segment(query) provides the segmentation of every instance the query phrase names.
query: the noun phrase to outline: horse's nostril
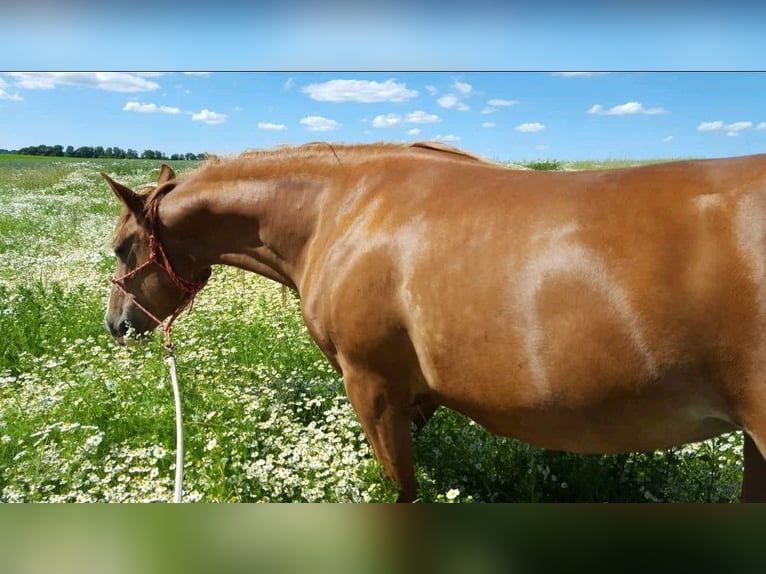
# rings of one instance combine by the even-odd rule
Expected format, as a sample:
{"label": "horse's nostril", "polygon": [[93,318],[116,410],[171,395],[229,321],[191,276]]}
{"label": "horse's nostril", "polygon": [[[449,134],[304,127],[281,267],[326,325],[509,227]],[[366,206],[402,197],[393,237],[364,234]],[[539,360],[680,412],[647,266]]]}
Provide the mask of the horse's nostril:
{"label": "horse's nostril", "polygon": [[107,319],[106,324],[108,329],[111,335],[116,338],[120,338],[126,335],[128,328],[128,323],[125,319],[116,324],[108,320]]}

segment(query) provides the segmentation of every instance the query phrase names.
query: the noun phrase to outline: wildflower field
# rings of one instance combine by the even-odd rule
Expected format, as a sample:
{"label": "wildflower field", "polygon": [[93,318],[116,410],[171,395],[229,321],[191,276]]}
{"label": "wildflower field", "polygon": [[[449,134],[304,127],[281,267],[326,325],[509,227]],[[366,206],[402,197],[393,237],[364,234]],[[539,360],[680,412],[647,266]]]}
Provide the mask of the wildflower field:
{"label": "wildflower field", "polygon": [[[102,325],[115,260],[109,246],[120,207],[98,173],[102,170],[135,189],[157,180],[160,162],[148,160],[74,159],[0,155],[0,502],[143,502],[171,500],[173,484],[175,435],[173,401],[160,333],[123,349],[114,344]],[[314,345],[300,319],[298,297],[260,276],[220,266],[198,298],[193,313],[178,320],[173,334],[183,399],[186,445],[184,500],[207,502],[304,501],[327,502],[393,501],[397,495],[374,458],[345,395],[342,382]],[[541,450],[515,440],[496,437],[462,416],[442,408],[415,438],[419,491],[424,502],[597,501],[731,501],[739,496],[742,442],[738,433],[664,452],[613,456],[581,456]],[[180,174],[197,163],[169,162]]]}

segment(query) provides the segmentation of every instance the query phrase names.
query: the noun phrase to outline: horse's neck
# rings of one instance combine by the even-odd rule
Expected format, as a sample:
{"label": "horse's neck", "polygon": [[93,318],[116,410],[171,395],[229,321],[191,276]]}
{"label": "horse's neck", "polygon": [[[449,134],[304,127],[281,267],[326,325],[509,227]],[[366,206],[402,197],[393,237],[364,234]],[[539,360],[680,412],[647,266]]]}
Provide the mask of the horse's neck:
{"label": "horse's neck", "polygon": [[191,181],[180,186],[166,197],[161,206],[161,218],[170,227],[175,229],[174,236],[181,238],[179,248],[184,248],[202,265],[226,264],[258,273],[295,289],[301,282],[306,248],[316,229],[320,202],[326,185],[323,181],[292,177],[286,174],[265,179],[245,178],[226,180]]}

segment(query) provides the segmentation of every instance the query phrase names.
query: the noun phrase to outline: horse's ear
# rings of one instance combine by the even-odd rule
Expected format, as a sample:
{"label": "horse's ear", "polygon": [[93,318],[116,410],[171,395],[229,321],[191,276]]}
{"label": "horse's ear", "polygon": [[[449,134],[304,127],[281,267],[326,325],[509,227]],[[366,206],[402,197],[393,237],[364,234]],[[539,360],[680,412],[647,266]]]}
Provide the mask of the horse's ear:
{"label": "horse's ear", "polygon": [[160,172],[157,183],[158,187],[166,182],[176,178],[176,175],[173,169],[167,164],[163,163],[160,168]]}
{"label": "horse's ear", "polygon": [[101,172],[102,176],[106,181],[119,200],[128,207],[132,213],[138,217],[143,217],[144,207],[144,201],[142,197],[129,188],[113,180],[106,173]]}

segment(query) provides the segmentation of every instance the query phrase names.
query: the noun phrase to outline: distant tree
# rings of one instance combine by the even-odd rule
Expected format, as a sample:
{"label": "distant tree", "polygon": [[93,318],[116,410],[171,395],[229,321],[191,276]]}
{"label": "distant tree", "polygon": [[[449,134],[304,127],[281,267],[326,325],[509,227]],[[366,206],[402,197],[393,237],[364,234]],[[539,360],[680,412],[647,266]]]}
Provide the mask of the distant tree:
{"label": "distant tree", "polygon": [[65,147],[59,144],[51,146],[43,144],[39,145],[23,147],[16,150],[0,150],[0,153],[14,153],[32,155],[61,157],[100,158],[131,159],[140,158],[158,160],[183,160],[192,161],[205,159],[206,154],[202,153],[196,154],[191,152],[183,153],[174,153],[169,156],[161,150],[146,149],[140,154],[134,149],[124,149],[114,146],[107,147],[99,146],[82,146],[75,149],[71,144]]}

